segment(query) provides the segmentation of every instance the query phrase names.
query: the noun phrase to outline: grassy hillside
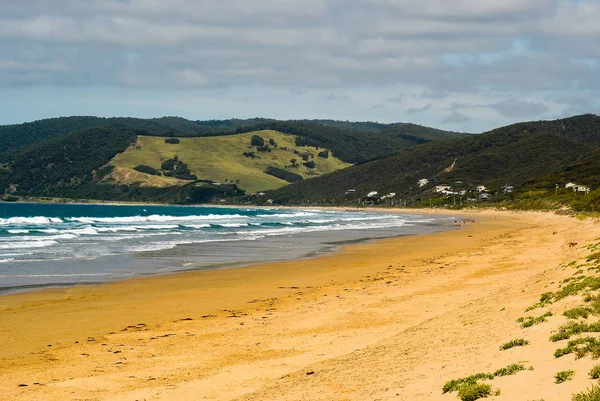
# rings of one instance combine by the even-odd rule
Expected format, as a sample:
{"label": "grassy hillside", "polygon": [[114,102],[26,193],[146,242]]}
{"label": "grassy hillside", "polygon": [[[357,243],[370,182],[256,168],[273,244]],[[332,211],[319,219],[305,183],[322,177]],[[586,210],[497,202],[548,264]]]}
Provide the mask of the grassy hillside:
{"label": "grassy hillside", "polygon": [[[569,166],[583,161],[600,147],[600,116],[586,115],[561,120],[521,123],[497,129],[487,133],[448,141],[433,142],[409,148],[388,157],[359,165],[315,179],[293,184],[272,193],[271,197],[279,204],[301,204],[309,200],[313,203],[344,203],[350,201],[344,192],[348,189],[354,189],[363,196],[370,191],[395,192],[401,196],[418,198],[438,184],[463,181],[465,186],[486,185],[493,188],[508,184],[518,187],[535,182],[550,174],[560,172]],[[423,188],[417,188],[417,179],[428,178],[431,184]],[[455,162],[454,169],[448,173],[444,171]]]}
{"label": "grassy hillside", "polygon": [[[305,178],[314,177],[350,166],[330,154],[326,159],[317,155],[325,149],[295,146],[296,137],[274,131],[259,131],[250,133],[219,137],[193,138],[179,138],[179,144],[166,144],[164,137],[140,136],[135,146],[130,147],[110,161],[109,165],[117,167],[111,176],[114,181],[120,184],[142,183],[146,186],[151,185],[145,180],[151,180],[158,185],[165,185],[172,181],[181,181],[165,177],[160,177],[134,172],[133,168],[139,165],[147,165],[159,170],[163,160],[171,159],[175,156],[187,164],[190,170],[198,179],[215,181],[220,183],[233,182],[248,192],[254,192],[278,188],[288,183],[264,172],[270,166],[288,170]],[[271,152],[258,152],[255,146],[250,146],[252,135],[259,135],[267,142],[272,138],[278,146],[270,146]],[[310,160],[316,164],[314,169],[304,166],[302,157],[293,152],[313,154]],[[296,159],[299,167],[291,167],[290,159]],[[254,153],[257,158],[247,157],[243,153]],[[124,174],[123,169],[128,169],[129,174]]]}

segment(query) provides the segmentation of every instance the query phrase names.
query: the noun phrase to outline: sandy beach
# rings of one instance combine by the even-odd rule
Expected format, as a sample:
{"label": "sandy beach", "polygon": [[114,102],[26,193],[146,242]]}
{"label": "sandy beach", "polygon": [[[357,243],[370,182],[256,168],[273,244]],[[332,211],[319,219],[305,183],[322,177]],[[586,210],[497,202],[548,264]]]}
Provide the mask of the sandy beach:
{"label": "sandy beach", "polygon": [[[474,219],[459,230],[345,246],[333,255],[226,270],[183,273],[96,285],[46,290],[0,297],[0,400],[456,400],[456,393],[442,394],[442,386],[449,380],[518,363],[535,368],[492,380],[501,393],[490,400],[570,400],[573,393],[583,391],[593,383],[586,374],[595,363],[589,357],[577,360],[571,354],[557,360],[552,354],[558,345],[547,339],[566,319],[561,312],[582,302],[575,296],[526,314],[525,309],[539,300],[541,293],[559,290],[560,282],[576,273],[568,264],[585,258],[590,252],[585,247],[600,236],[600,223],[544,213],[470,212]],[[539,315],[548,310],[554,314],[547,322],[524,329],[514,321],[522,315]],[[501,352],[498,346],[519,336],[529,341],[530,345]],[[553,374],[570,368],[577,373],[571,381],[555,385]]]}

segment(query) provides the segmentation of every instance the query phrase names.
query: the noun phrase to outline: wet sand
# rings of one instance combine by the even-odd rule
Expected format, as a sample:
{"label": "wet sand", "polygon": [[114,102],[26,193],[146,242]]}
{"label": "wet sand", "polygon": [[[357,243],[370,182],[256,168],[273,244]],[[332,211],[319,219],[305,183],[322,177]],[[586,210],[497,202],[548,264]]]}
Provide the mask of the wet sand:
{"label": "wet sand", "polygon": [[[442,395],[441,388],[447,380],[524,361],[536,369],[493,381],[503,391],[497,400],[532,399],[563,400],[592,383],[585,374],[594,361],[567,359],[554,360],[552,353],[556,345],[548,342],[549,333],[565,320],[558,309],[551,323],[522,330],[514,320],[545,291],[557,290],[559,281],[574,274],[560,266],[586,254],[584,244],[600,236],[600,224],[550,214],[484,212],[459,230],[343,246],[334,254],[309,259],[258,265],[245,268],[183,273],[89,286],[46,290],[0,297],[0,400],[371,400],[456,400],[456,393]],[[498,351],[499,345],[516,337],[526,337],[533,345],[505,352]],[[554,372],[572,368],[580,372],[575,379],[559,386],[553,383]],[[577,247],[569,247],[568,242],[579,242]]]}

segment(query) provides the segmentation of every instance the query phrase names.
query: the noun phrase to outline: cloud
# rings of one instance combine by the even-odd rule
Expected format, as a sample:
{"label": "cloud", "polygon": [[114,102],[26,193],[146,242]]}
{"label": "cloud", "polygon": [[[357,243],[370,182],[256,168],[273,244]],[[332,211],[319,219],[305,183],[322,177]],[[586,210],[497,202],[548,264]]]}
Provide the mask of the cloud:
{"label": "cloud", "polygon": [[541,103],[531,102],[516,99],[512,99],[490,105],[488,106],[497,111],[505,117],[516,118],[538,117],[550,110],[547,106]]}
{"label": "cloud", "polygon": [[399,94],[399,95],[391,97],[386,98],[386,100],[390,102],[401,103],[404,98],[404,96],[403,94]]}
{"label": "cloud", "polygon": [[456,123],[461,124],[471,120],[472,119],[463,114],[458,112],[453,112],[447,116],[442,120],[442,124],[452,124]]}
{"label": "cloud", "polygon": [[348,100],[350,99],[350,96],[346,95],[340,95],[330,94],[326,96],[323,98],[327,101]]}
{"label": "cloud", "polygon": [[[105,86],[136,90],[209,90],[213,88],[249,88],[257,94],[277,90],[290,94],[311,94],[295,97],[299,102],[318,99],[324,113],[335,112],[345,119],[354,116],[357,109],[371,110],[384,98],[389,107],[377,111],[378,118],[386,114],[392,119],[409,116],[427,121],[447,121],[443,110],[459,111],[453,104],[484,105],[488,108],[469,106],[467,126],[481,119],[487,124],[499,124],[521,118],[597,110],[600,98],[600,2],[589,0],[430,0],[422,3],[406,0],[172,0],[8,0],[0,1],[0,89],[25,86],[71,88]],[[409,110],[399,116],[390,103],[401,103]],[[572,96],[568,103],[561,103],[561,98]],[[425,109],[419,99],[432,105]],[[349,99],[338,93],[353,93]],[[302,103],[295,110],[306,110]],[[585,97],[573,95],[587,91]]]}
{"label": "cloud", "polygon": [[427,111],[431,109],[433,105],[432,104],[428,104],[424,106],[419,108],[411,108],[406,111],[407,114],[413,114],[422,113]]}
{"label": "cloud", "polygon": [[376,104],[372,106],[372,109],[384,109],[385,107],[385,105],[383,104]]}

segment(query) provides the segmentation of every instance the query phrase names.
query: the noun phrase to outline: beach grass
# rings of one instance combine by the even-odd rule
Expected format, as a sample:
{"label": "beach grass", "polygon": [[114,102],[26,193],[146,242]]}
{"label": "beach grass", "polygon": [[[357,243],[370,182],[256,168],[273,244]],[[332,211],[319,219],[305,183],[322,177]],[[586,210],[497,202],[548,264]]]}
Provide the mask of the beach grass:
{"label": "beach grass", "polygon": [[547,321],[547,318],[553,316],[552,312],[548,312],[536,317],[530,317],[532,316],[518,318],[517,321],[519,323],[522,328],[527,328],[537,324],[539,324]]}
{"label": "beach grass", "polygon": [[566,371],[561,371],[556,373],[554,377],[555,378],[555,382],[556,384],[560,384],[570,380],[572,380],[573,377],[575,373],[573,370],[564,370]]}
{"label": "beach grass", "polygon": [[583,392],[576,394],[573,395],[572,401],[600,401],[600,386],[594,385],[591,388]]}
{"label": "beach grass", "polygon": [[500,346],[500,350],[507,350],[516,347],[525,346],[530,344],[530,342],[524,339],[520,338],[516,339],[515,339],[503,344]]}

